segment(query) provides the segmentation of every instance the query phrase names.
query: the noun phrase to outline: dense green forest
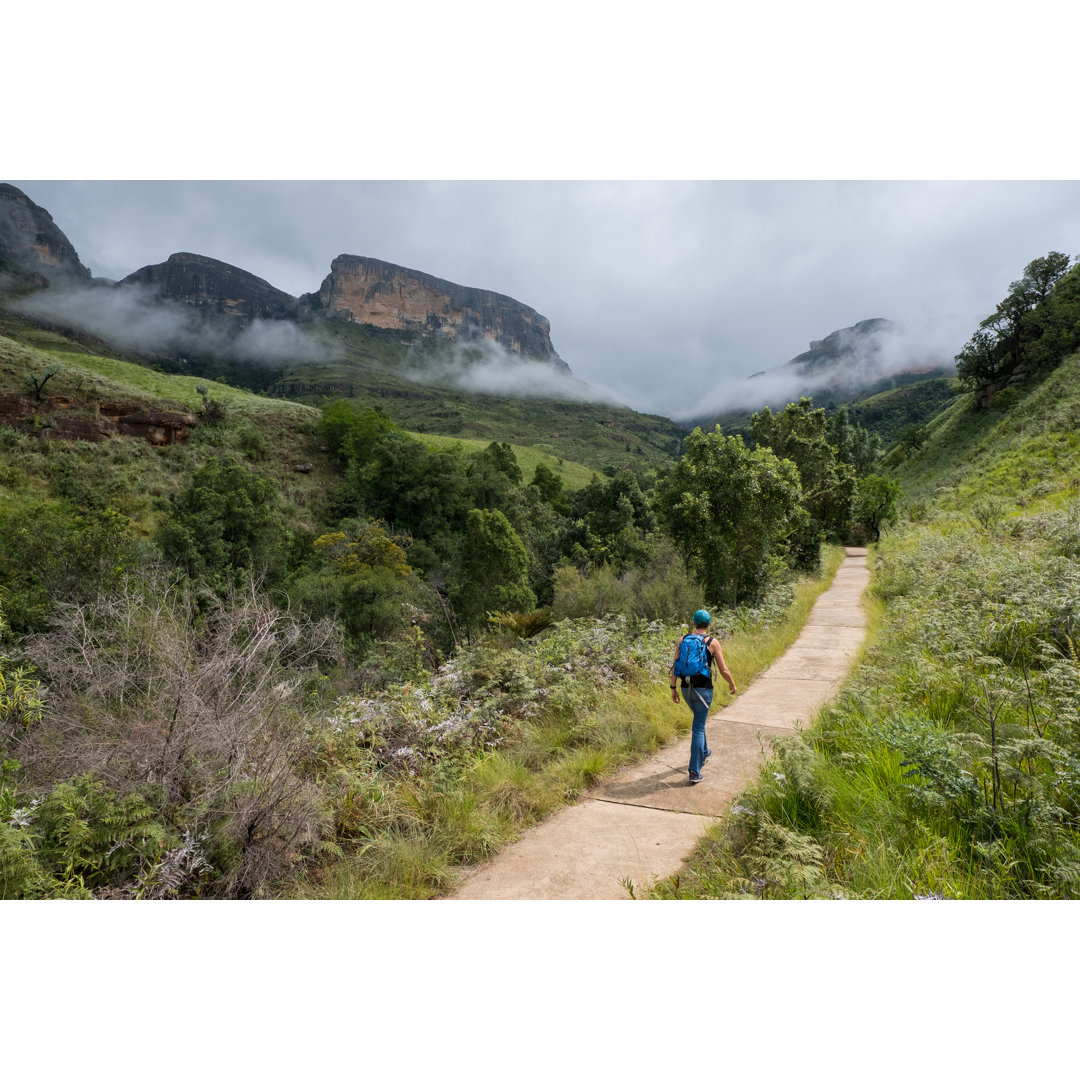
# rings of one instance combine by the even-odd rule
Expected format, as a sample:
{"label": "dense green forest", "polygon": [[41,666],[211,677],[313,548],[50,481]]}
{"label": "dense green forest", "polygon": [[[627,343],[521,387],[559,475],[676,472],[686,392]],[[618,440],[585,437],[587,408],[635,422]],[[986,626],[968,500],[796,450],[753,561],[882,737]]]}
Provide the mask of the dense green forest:
{"label": "dense green forest", "polygon": [[[0,338],[0,633],[0,897],[428,897],[447,889],[457,867],[486,856],[621,764],[661,745],[689,722],[650,694],[692,609],[711,606],[736,678],[747,681],[790,636],[815,589],[823,587],[840,543],[874,543],[877,635],[848,691],[808,734],[786,743],[689,873],[657,895],[1073,896],[1080,864],[1076,825],[1076,484],[1077,358],[1068,323],[1074,274],[1051,256],[1056,276],[1014,319],[980,327],[979,354],[1024,357],[1001,388],[1001,366],[960,372],[968,391],[917,424],[882,457],[883,439],[859,424],[855,407],[827,412],[808,398],[753,415],[746,437],[695,428],[668,457],[652,459],[605,425],[604,468],[504,438],[459,443],[410,430],[362,394],[324,396],[319,407],[107,355],[93,344],[6,318]],[[147,418],[188,417],[186,437],[162,444],[94,426],[118,411]],[[1024,275],[1043,282],[1040,259]]]}

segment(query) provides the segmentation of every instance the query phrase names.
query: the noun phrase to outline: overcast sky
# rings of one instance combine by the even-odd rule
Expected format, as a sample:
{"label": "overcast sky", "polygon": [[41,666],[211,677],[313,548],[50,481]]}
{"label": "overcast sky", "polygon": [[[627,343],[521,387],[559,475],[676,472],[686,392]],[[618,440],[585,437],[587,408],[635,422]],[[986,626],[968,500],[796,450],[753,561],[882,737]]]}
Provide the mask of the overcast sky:
{"label": "overcast sky", "polygon": [[778,367],[832,331],[875,316],[894,320],[910,331],[913,352],[949,361],[1031,260],[1052,250],[1080,254],[1080,182],[940,182],[730,181],[706,182],[341,182],[12,181],[51,213],[95,276],[118,278],[178,251],[194,251],[238,266],[295,295],[316,290],[338,253],[369,256],[514,297],[549,318],[554,347],[581,380],[605,388],[635,409],[672,415],[724,407],[748,375]]}
{"label": "overcast sky", "polygon": [[[71,10],[50,29],[47,79],[36,48],[16,47],[5,56],[9,84],[25,88],[25,107],[9,110],[0,151],[0,175],[50,211],[95,276],[119,277],[184,250],[238,265],[294,295],[317,289],[338,254],[369,256],[516,298],[550,319],[553,345],[576,376],[638,409],[680,417],[733,403],[750,374],[779,367],[833,330],[879,316],[902,324],[910,357],[950,360],[1030,261],[1053,250],[1080,255],[1080,150],[1071,137],[1074,47],[1055,0],[1030,0],[1021,18],[974,18],[968,0],[912,0],[903,13],[846,0],[760,4],[671,0],[660,10],[599,0],[549,0],[543,6],[416,0],[404,7],[327,1],[313,18],[252,17],[248,4],[191,0],[182,17],[116,0]],[[39,16],[25,5],[4,16],[12,41],[38,40]]]}

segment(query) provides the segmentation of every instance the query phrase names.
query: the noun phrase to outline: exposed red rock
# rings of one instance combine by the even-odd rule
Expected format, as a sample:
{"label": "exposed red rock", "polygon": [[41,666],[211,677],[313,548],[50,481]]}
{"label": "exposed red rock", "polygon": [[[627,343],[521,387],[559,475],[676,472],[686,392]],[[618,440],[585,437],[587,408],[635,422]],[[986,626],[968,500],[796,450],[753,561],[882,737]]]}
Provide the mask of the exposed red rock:
{"label": "exposed red rock", "polygon": [[[36,403],[31,397],[14,394],[0,395],[0,421],[45,438],[80,439],[91,442],[101,442],[117,434],[141,438],[156,446],[169,445],[184,441],[198,422],[197,416],[182,405],[170,402],[176,409],[150,408],[130,402],[81,403],[67,397],[53,396]],[[75,416],[65,415],[71,409],[84,410],[92,415]]]}

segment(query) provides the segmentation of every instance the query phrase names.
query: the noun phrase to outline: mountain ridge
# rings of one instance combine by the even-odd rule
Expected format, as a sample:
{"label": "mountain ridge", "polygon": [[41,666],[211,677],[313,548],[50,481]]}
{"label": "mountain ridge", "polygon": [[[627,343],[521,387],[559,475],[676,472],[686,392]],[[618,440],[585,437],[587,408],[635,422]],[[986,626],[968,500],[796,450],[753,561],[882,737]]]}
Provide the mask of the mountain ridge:
{"label": "mountain ridge", "polygon": [[365,256],[342,254],[336,257],[319,288],[298,298],[240,267],[195,252],[175,252],[163,262],[143,266],[115,283],[94,277],[50,214],[13,185],[0,183],[0,271],[21,291],[50,286],[108,285],[119,291],[141,285],[159,299],[176,301],[213,315],[282,320],[341,319],[382,330],[400,331],[410,338],[470,345],[491,341],[505,351],[507,361],[531,360],[550,365],[554,371],[569,375],[570,369],[551,344],[549,320],[534,309],[508,295],[451,282],[411,268]]}

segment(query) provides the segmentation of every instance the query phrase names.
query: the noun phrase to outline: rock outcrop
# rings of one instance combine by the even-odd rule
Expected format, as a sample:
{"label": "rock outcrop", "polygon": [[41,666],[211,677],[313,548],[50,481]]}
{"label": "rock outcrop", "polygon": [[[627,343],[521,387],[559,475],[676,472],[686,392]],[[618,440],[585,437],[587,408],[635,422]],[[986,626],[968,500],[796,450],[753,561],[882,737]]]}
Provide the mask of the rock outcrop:
{"label": "rock outcrop", "polygon": [[301,299],[323,315],[369,325],[461,341],[492,340],[511,353],[552,363],[568,372],[568,368],[551,345],[549,321],[533,309],[512,298],[490,291],[466,287],[417,271],[370,258],[343,254],[334,259],[318,293]]}
{"label": "rock outcrop", "polygon": [[184,252],[171,254],[166,262],[143,267],[118,282],[118,287],[134,284],[148,286],[160,297],[190,304],[195,307],[211,309],[225,315],[270,318],[288,318],[297,315],[297,299],[247,271],[205,256]]}
{"label": "rock outcrop", "polygon": [[153,407],[127,401],[104,401],[90,405],[66,397],[54,395],[37,402],[26,396],[14,394],[0,395],[0,421],[46,438],[100,442],[119,434],[144,439],[157,447],[183,442],[198,422],[198,417],[184,406],[169,402],[160,403],[171,408]]}
{"label": "rock outcrop", "polygon": [[30,200],[21,190],[7,183],[0,183],[0,275],[4,280],[0,286],[9,289],[72,283],[88,283],[92,273],[81,262],[75,249],[47,211]]}

